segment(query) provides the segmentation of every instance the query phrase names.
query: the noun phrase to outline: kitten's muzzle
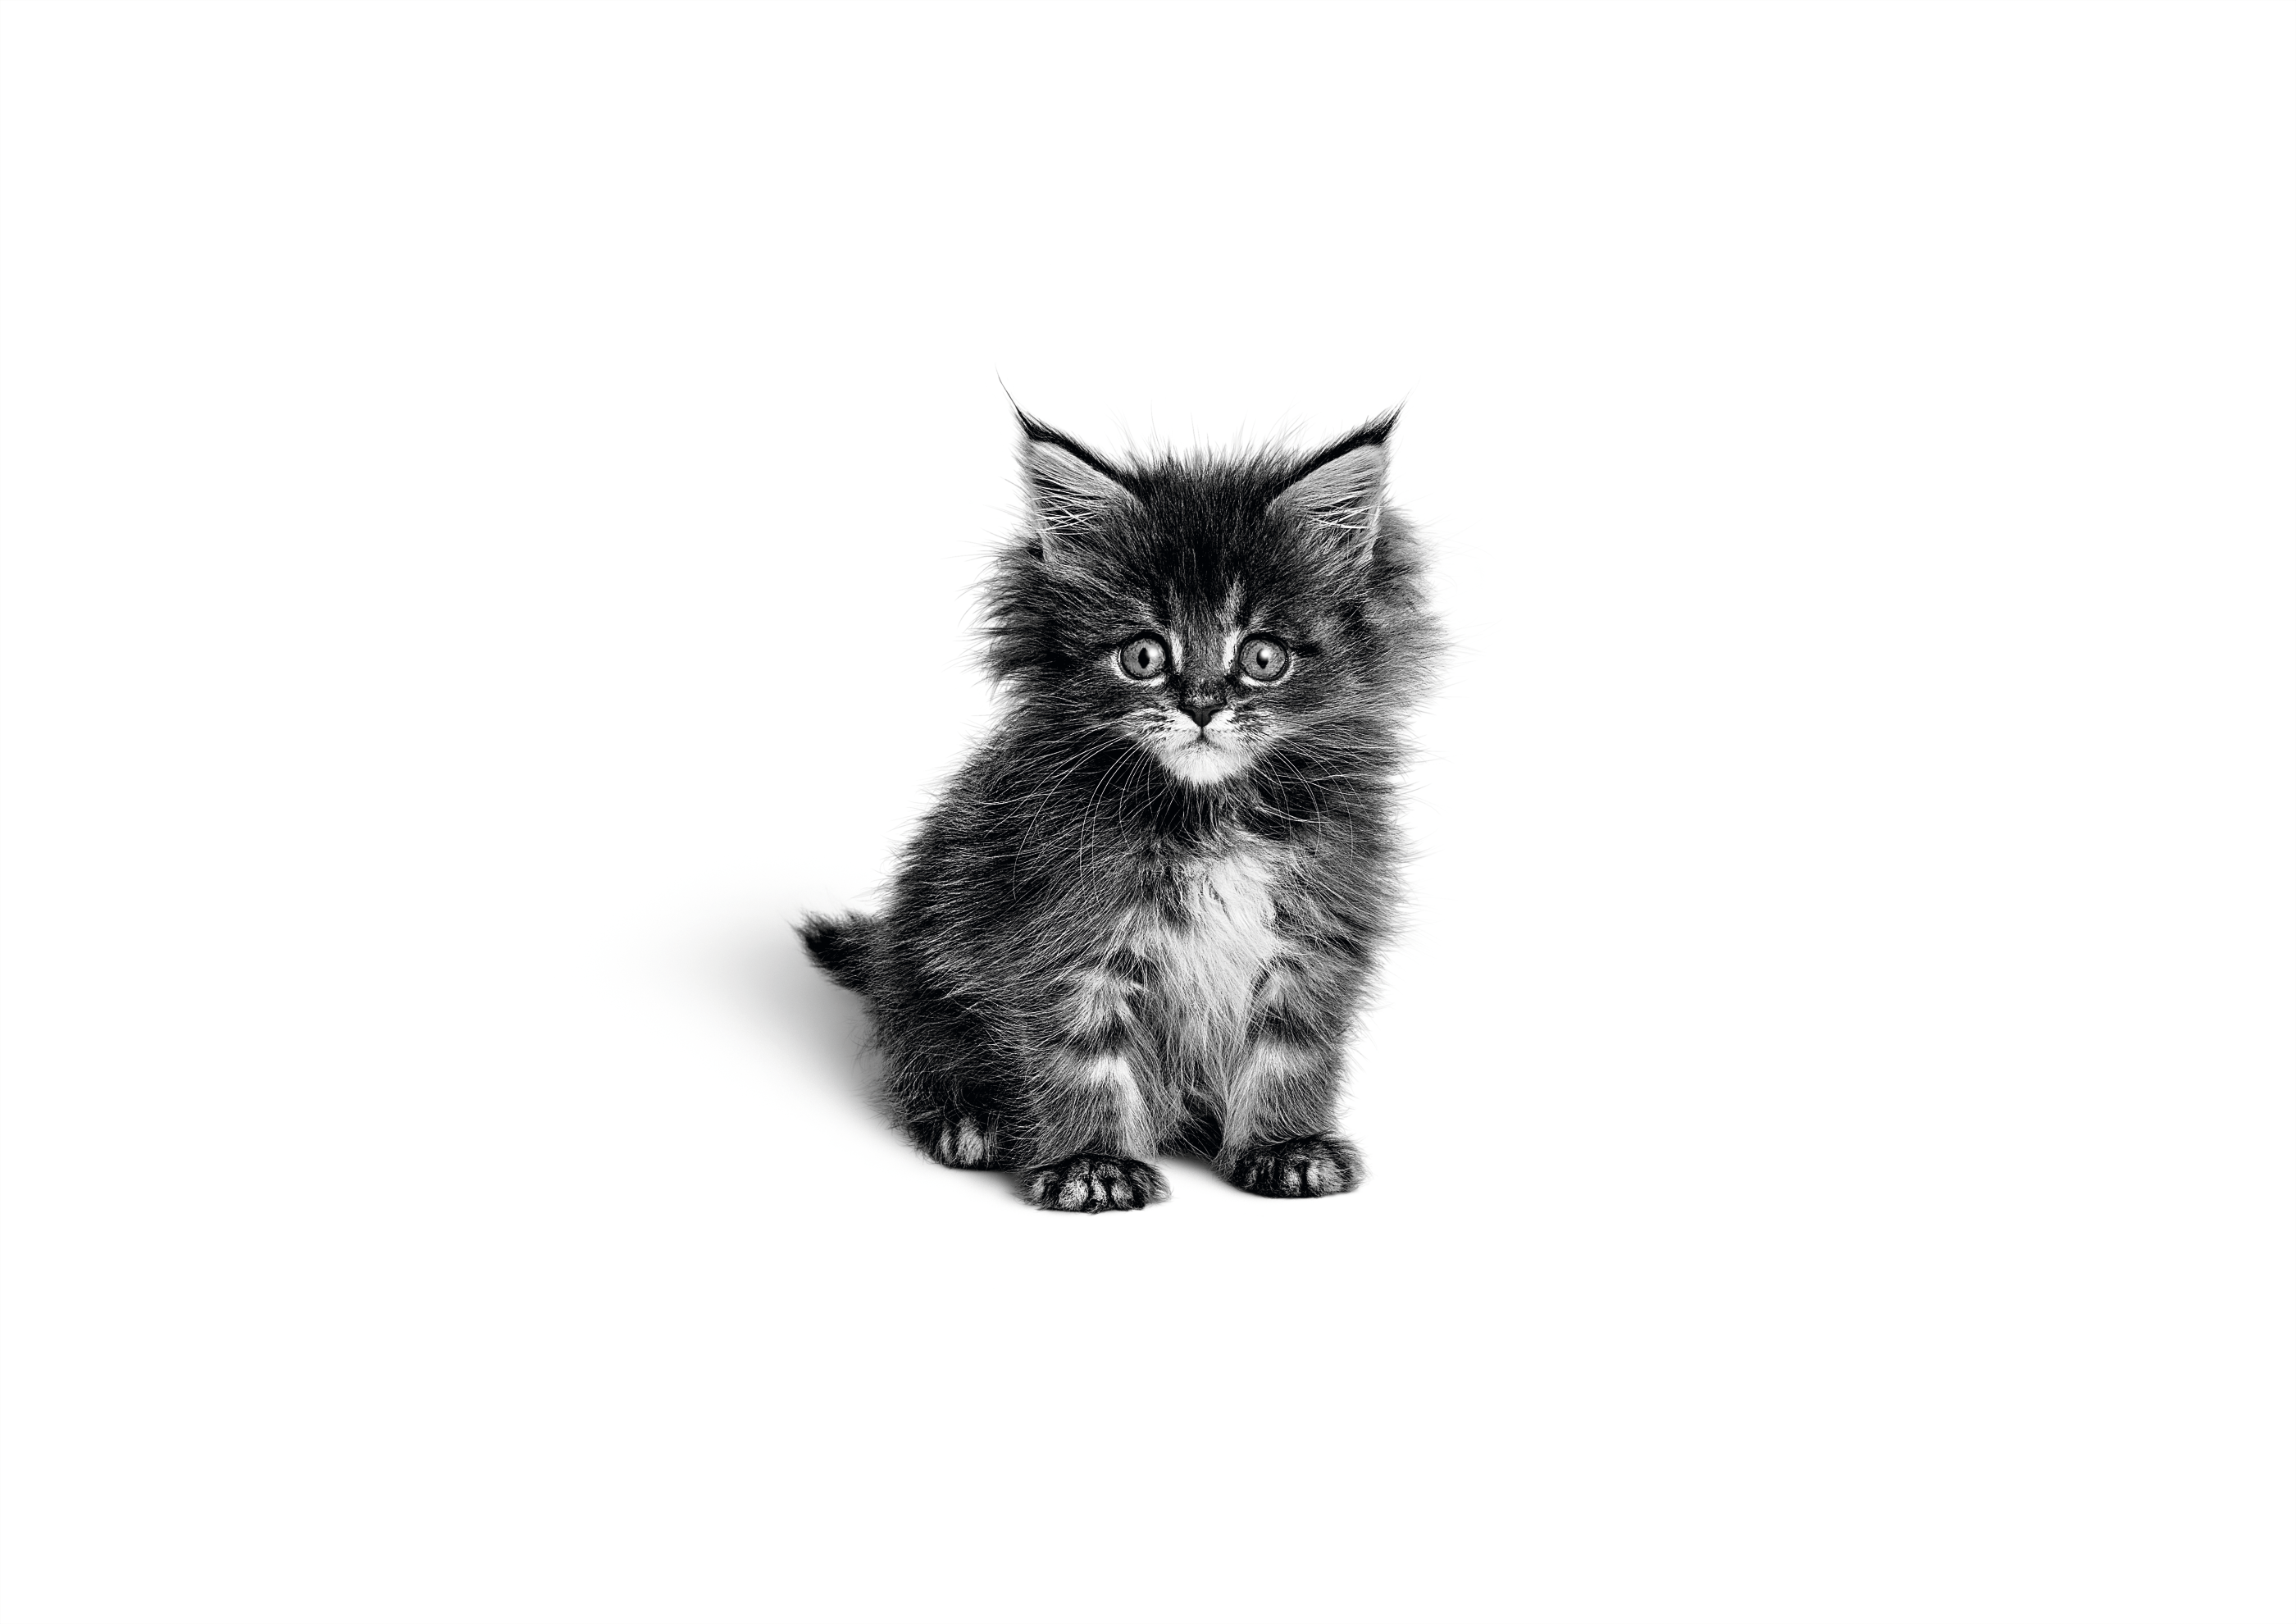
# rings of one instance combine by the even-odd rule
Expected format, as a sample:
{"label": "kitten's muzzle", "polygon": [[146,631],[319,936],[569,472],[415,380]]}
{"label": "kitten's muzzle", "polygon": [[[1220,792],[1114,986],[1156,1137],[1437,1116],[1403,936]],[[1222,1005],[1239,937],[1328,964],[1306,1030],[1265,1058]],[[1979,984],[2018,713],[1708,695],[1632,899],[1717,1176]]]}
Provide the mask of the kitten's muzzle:
{"label": "kitten's muzzle", "polygon": [[1178,708],[1194,721],[1200,728],[1207,727],[1213,718],[1227,707],[1225,698],[1217,697],[1206,700],[1184,700]]}

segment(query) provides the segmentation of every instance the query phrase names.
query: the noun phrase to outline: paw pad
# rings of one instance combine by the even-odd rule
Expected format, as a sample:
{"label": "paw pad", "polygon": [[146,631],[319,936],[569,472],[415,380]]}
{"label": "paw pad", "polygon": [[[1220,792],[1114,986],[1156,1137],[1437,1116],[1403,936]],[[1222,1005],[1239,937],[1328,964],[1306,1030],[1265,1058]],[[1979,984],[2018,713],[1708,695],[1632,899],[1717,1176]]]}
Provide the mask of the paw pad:
{"label": "paw pad", "polygon": [[1005,1165],[997,1125],[988,1119],[969,1114],[957,1114],[914,1124],[912,1133],[920,1148],[941,1165],[961,1169],[986,1169]]}
{"label": "paw pad", "polygon": [[1242,1155],[1229,1177],[1237,1187],[1259,1195],[1278,1198],[1308,1198],[1344,1193],[1354,1189],[1362,1179],[1361,1156],[1350,1143],[1335,1136],[1315,1136],[1257,1148]]}
{"label": "paw pad", "polygon": [[1088,1212],[1136,1210],[1165,1198],[1167,1192],[1161,1175],[1147,1163],[1126,1158],[1084,1154],[1031,1169],[1023,1182],[1024,1193],[1031,1204],[1046,1210]]}

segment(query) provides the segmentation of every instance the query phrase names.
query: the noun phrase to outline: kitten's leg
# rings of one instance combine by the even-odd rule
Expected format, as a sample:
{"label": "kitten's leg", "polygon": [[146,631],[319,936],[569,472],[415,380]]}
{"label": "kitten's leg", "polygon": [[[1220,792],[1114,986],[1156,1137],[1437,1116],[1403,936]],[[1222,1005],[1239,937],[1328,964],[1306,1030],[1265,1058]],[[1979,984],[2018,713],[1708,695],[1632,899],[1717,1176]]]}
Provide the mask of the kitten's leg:
{"label": "kitten's leg", "polygon": [[984,1023],[962,1004],[901,967],[872,988],[873,1018],[884,1059],[884,1084],[888,1103],[914,1144],[936,1161],[958,1169],[1004,1169],[1014,1166],[1015,1131],[1009,1088],[1010,1062],[997,1053]]}
{"label": "kitten's leg", "polygon": [[1070,979],[1057,1002],[1050,1036],[1033,1065],[1030,1151],[1021,1183],[1025,1198],[1040,1209],[1070,1211],[1128,1210],[1163,1199],[1168,1191],[1151,1161],[1157,1138],[1147,1094],[1144,1046],[1133,1007],[1144,971],[1134,961],[1120,960],[1089,967]]}
{"label": "kitten's leg", "polygon": [[903,1126],[914,1144],[933,1160],[949,1168],[970,1169],[1008,1169],[1013,1166],[1011,1136],[999,1118],[992,1113],[958,1106],[934,1110],[910,1119]]}
{"label": "kitten's leg", "polygon": [[1277,1197],[1310,1197],[1343,1193],[1355,1188],[1362,1177],[1362,1158],[1352,1144],[1332,1132],[1342,1067],[1342,1046],[1359,977],[1343,967],[1287,954],[1267,967],[1253,994],[1242,1059],[1226,1085],[1220,1170],[1230,1182],[1252,1193]]}

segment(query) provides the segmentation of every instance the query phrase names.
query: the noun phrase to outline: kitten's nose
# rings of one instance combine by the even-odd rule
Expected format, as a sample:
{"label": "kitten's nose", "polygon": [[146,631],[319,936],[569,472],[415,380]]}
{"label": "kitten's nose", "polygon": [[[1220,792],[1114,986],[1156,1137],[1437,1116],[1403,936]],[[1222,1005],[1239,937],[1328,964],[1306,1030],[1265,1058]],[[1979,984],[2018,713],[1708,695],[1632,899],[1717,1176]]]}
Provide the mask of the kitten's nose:
{"label": "kitten's nose", "polygon": [[1225,708],[1225,700],[1213,699],[1207,701],[1184,701],[1180,708],[1196,722],[1200,728],[1205,727],[1212,718]]}

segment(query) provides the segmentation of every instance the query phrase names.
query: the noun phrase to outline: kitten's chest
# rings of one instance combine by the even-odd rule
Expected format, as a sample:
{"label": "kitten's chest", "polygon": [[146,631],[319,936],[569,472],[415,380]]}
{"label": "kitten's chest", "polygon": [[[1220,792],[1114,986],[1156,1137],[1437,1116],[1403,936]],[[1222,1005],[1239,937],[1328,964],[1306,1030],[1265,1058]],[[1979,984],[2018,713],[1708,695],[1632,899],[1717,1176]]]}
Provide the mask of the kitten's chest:
{"label": "kitten's chest", "polygon": [[1209,1041],[1241,1026],[1260,974],[1281,949],[1276,906],[1287,869],[1276,851],[1261,841],[1240,839],[1174,865],[1160,879],[1150,905],[1136,914],[1129,948],[1152,966],[1169,1035]]}

